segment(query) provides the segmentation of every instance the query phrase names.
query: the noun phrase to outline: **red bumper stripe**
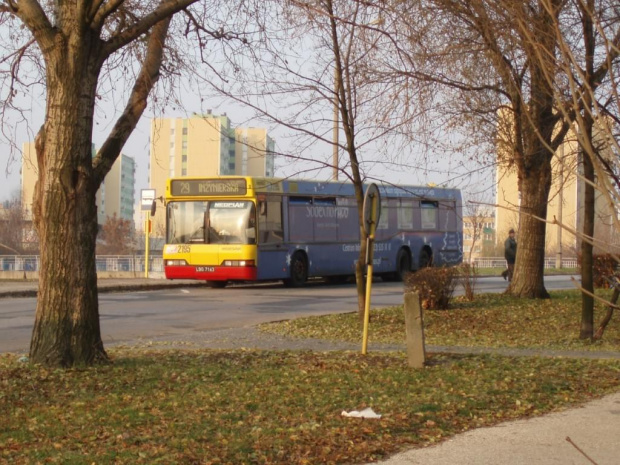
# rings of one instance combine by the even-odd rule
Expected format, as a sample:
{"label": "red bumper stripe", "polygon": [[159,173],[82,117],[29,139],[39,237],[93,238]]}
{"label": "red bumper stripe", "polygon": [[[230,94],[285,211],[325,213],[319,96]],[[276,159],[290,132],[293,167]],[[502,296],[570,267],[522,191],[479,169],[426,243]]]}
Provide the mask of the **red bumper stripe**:
{"label": "red bumper stripe", "polygon": [[226,281],[230,280],[245,281],[255,281],[257,278],[257,267],[213,267],[215,271],[205,272],[197,272],[195,266],[164,266],[166,279],[190,279],[214,281]]}

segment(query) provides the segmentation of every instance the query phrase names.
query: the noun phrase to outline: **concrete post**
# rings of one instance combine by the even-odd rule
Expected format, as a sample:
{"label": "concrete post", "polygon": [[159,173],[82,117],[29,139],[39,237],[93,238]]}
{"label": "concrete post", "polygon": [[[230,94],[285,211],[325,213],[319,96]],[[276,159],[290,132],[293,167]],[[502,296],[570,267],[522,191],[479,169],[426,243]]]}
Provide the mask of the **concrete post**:
{"label": "concrete post", "polygon": [[425,345],[424,338],[423,315],[418,293],[404,293],[404,306],[406,333],[406,339],[408,362],[409,366],[415,368],[422,368],[425,363]]}

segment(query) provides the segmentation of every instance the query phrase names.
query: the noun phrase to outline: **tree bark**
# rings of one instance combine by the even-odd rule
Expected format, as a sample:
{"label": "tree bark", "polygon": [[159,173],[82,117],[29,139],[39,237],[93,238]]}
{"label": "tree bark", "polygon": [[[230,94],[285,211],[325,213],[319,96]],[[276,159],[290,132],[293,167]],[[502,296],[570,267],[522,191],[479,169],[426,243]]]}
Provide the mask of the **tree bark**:
{"label": "tree bark", "polygon": [[541,164],[537,169],[528,171],[521,181],[522,186],[521,191],[522,196],[518,243],[515,267],[515,272],[508,291],[511,295],[530,298],[550,298],[544,286],[544,258],[546,227],[546,223],[536,218],[546,218],[548,197],[551,183],[551,165]]}
{"label": "tree bark", "polygon": [[39,173],[33,204],[33,219],[41,242],[41,257],[36,314],[30,349],[30,357],[33,362],[51,366],[89,365],[95,362],[107,360],[100,333],[95,255],[97,228],[96,193],[100,185],[92,180],[92,127],[97,79],[99,67],[85,36],[67,39],[58,34],[55,49],[46,55],[48,93],[45,125],[40,129],[35,142]]}
{"label": "tree bark", "polygon": [[[585,180],[583,233],[584,237],[581,242],[581,284],[586,292],[582,292],[582,312],[579,339],[592,339],[594,335],[594,299],[592,295],[594,291],[593,264],[593,247],[589,239],[593,238],[594,234],[595,208],[595,190],[592,184],[595,180],[595,173],[592,157],[596,155],[593,140],[592,96],[590,92],[586,92],[583,96],[584,106],[582,144],[580,150],[584,171]],[[585,74],[588,85],[594,88],[592,80],[594,73],[594,49],[595,43],[593,26],[589,12],[593,11],[594,4],[593,0],[588,0],[588,11],[584,11],[585,7],[581,4],[582,14],[582,20],[585,48]],[[589,151],[584,149],[584,145],[589,147]]]}
{"label": "tree bark", "polygon": [[[521,197],[519,234],[524,240],[519,241],[515,266],[515,275],[508,291],[514,296],[533,298],[550,298],[544,286],[544,265],[547,207],[552,177],[551,161],[555,150],[564,137],[566,128],[562,127],[554,138],[558,117],[554,113],[555,98],[552,83],[548,81],[545,65],[552,66],[558,41],[550,32],[554,23],[554,15],[559,15],[561,0],[552,0],[550,9],[542,8],[531,16],[531,31],[536,45],[545,51],[544,55],[549,64],[533,59],[538,53],[527,45],[524,47],[531,58],[529,65],[531,95],[526,105],[521,96],[513,95],[513,106],[519,110],[515,118],[515,133],[522,144],[517,144],[515,151]],[[528,45],[530,38],[524,37],[524,43]]]}
{"label": "tree bark", "polygon": [[360,251],[355,269],[356,285],[358,300],[358,315],[361,323],[363,321],[365,312],[366,292],[366,280],[364,279],[366,267],[365,263],[367,244],[367,236],[363,224],[363,203],[364,199],[363,182],[360,172],[355,136],[355,118],[353,114],[352,101],[351,95],[352,91],[350,83],[345,79],[345,75],[350,73],[347,57],[341,48],[341,42],[338,34],[336,17],[332,0],[327,0],[324,5],[330,21],[330,26],[332,49],[334,55],[336,99],[346,140],[346,148],[351,165],[351,172],[358,209],[358,220],[360,228]]}
{"label": "tree bark", "polygon": [[611,320],[614,312],[614,306],[617,302],[620,295],[620,290],[617,283],[613,286],[613,292],[610,301],[611,304],[608,308],[605,316],[601,322],[595,333],[593,337],[594,340],[602,339],[605,330],[607,326]]}

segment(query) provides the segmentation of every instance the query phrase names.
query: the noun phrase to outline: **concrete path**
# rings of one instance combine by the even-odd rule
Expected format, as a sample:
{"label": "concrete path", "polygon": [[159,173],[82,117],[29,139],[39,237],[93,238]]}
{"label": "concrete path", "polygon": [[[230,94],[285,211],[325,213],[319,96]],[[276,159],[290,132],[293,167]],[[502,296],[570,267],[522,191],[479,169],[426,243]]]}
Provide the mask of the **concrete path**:
{"label": "concrete path", "polygon": [[412,450],[393,456],[380,464],[385,465],[547,465],[553,464],[564,465],[615,465],[620,464],[620,392],[589,403],[582,407],[530,419],[504,423],[493,427],[476,429],[459,435],[436,446]]}

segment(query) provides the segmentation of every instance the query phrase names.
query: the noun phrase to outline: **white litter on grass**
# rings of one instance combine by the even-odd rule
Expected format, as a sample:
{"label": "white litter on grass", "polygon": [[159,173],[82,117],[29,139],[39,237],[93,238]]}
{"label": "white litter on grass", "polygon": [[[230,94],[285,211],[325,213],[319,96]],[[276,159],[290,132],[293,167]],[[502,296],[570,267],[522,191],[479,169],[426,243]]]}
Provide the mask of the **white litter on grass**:
{"label": "white litter on grass", "polygon": [[345,417],[364,418],[376,419],[380,419],[382,415],[375,413],[372,408],[367,408],[361,411],[349,411],[351,412],[342,411],[341,415]]}

